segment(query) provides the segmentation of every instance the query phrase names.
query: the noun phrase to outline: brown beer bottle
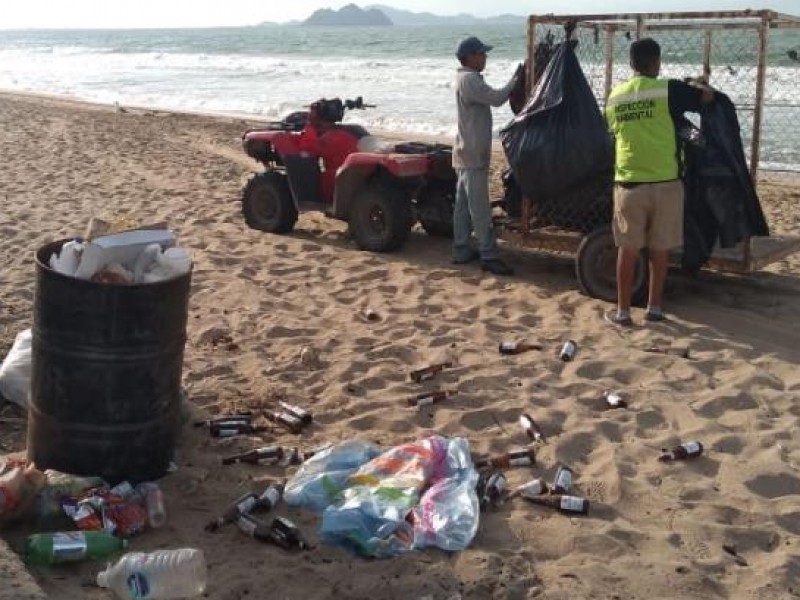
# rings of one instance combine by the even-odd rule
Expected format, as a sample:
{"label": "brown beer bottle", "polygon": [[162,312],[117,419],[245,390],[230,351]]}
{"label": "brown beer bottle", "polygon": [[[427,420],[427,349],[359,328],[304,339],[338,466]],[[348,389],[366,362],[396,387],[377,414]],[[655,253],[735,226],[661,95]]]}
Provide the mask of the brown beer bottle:
{"label": "brown beer bottle", "polygon": [[279,483],[271,483],[258,497],[254,509],[259,509],[263,511],[269,511],[275,508],[282,498],[285,487],[285,482]]}
{"label": "brown beer bottle", "polygon": [[569,340],[564,343],[558,357],[564,362],[572,361],[575,357],[578,351],[578,347],[577,343],[573,340]]}
{"label": "brown beer bottle", "polygon": [[365,320],[369,322],[376,322],[381,320],[381,317],[379,313],[373,309],[367,307],[362,313]]}
{"label": "brown beer bottle", "polygon": [[487,466],[491,466],[496,468],[503,469],[518,466],[531,466],[536,464],[534,448],[526,448],[509,452],[502,455],[481,459],[475,461],[475,468],[481,468]]}
{"label": "brown beer bottle", "polygon": [[236,521],[239,516],[243,514],[248,514],[256,505],[258,501],[258,496],[252,492],[247,492],[239,498],[224,511],[222,515],[211,521],[205,527],[206,531],[213,532],[217,530],[225,525]]}
{"label": "brown beer bottle", "polygon": [[406,403],[411,407],[420,407],[430,405],[441,402],[455,394],[455,390],[434,390],[436,391],[424,392],[406,399]]}
{"label": "brown beer bottle", "polygon": [[542,350],[542,346],[539,344],[534,344],[521,341],[504,341],[499,344],[499,353],[505,355],[515,355],[534,350]]}
{"label": "brown beer bottle", "polygon": [[297,526],[286,517],[275,517],[271,524],[269,532],[271,542],[286,550],[307,550],[309,545]]}
{"label": "brown beer bottle", "polygon": [[555,494],[550,495],[528,496],[523,496],[528,502],[557,509],[563,513],[588,514],[589,500],[575,496]]}
{"label": "brown beer bottle", "polygon": [[237,515],[236,524],[238,529],[247,535],[257,540],[267,542],[271,541],[268,525],[261,522],[251,515],[246,513]]}
{"label": "brown beer bottle", "polygon": [[659,461],[664,462],[669,462],[694,458],[701,455],[704,449],[702,443],[698,441],[690,441],[675,447],[670,451],[662,448],[662,454],[659,458]]}
{"label": "brown beer bottle", "polygon": [[266,431],[265,427],[251,425],[251,424],[235,422],[223,422],[212,424],[210,428],[210,432],[213,437],[222,438],[234,437],[240,435],[260,433]]}
{"label": "brown beer bottle", "polygon": [[538,424],[527,414],[523,413],[519,419],[520,426],[529,438],[537,442],[544,442],[545,438]]}
{"label": "brown beer bottle", "polygon": [[311,412],[298,406],[281,401],[279,403],[285,412],[299,419],[304,426],[311,424],[313,417]]}
{"label": "brown beer bottle", "polygon": [[239,516],[236,522],[240,531],[257,540],[274,544],[286,550],[306,550],[309,546],[304,537],[295,524],[285,517],[276,517],[269,526],[248,514],[244,514]]}
{"label": "brown beer bottle", "polygon": [[490,470],[481,473],[477,486],[480,510],[484,510],[491,505],[499,505],[502,501],[507,488],[507,480],[505,476],[501,471]]}
{"label": "brown beer bottle", "polygon": [[237,423],[250,424],[252,421],[252,413],[246,412],[242,412],[242,413],[231,415],[216,417],[209,419],[200,420],[194,421],[193,425],[196,427],[201,427],[205,426],[210,427],[215,424],[222,423]]}
{"label": "brown beer bottle", "polygon": [[254,465],[272,465],[277,464],[284,458],[284,451],[282,447],[276,446],[269,446],[255,449],[221,459],[223,465],[229,465],[239,463],[246,463]]}
{"label": "brown beer bottle", "polygon": [[423,368],[411,371],[410,376],[411,380],[417,383],[427,381],[435,377],[446,368],[451,368],[454,364],[448,361],[448,362],[439,363],[427,366]]}
{"label": "brown beer bottle", "polygon": [[301,419],[294,415],[287,412],[277,412],[268,410],[264,410],[264,415],[267,419],[285,428],[294,434],[300,434],[304,426],[304,425]]}
{"label": "brown beer bottle", "polygon": [[653,346],[645,349],[644,348],[644,352],[668,355],[672,355],[687,359],[691,359],[691,353],[689,347],[677,348],[664,348]]}
{"label": "brown beer bottle", "polygon": [[552,487],[553,493],[558,494],[566,494],[570,491],[573,482],[574,472],[568,467],[560,464],[555,475]]}

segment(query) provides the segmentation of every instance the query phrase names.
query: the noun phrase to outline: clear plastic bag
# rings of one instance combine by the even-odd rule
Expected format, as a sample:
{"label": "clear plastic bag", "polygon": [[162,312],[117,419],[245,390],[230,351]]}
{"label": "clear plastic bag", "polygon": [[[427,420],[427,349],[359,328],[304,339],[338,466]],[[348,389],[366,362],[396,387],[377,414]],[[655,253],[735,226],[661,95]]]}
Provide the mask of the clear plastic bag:
{"label": "clear plastic bag", "polygon": [[[352,441],[315,456],[287,486],[287,503],[317,510],[323,508],[320,538],[325,542],[344,547],[361,555],[381,558],[399,555],[417,548],[436,546],[446,550],[460,550],[467,547],[477,531],[479,515],[478,499],[475,490],[478,475],[472,464],[467,441],[461,438],[449,439],[438,436],[432,436],[423,440],[395,447],[378,455],[376,448],[362,442]],[[360,460],[361,466],[354,465]]]}
{"label": "clear plastic bag", "polygon": [[27,409],[31,378],[32,333],[31,329],[26,329],[17,335],[10,351],[0,367],[0,393],[7,400]]}
{"label": "clear plastic bag", "polygon": [[419,548],[434,546],[447,551],[460,551],[468,547],[477,532],[480,510],[476,487],[479,476],[478,472],[474,469],[467,441],[461,437],[450,441],[448,449],[448,476],[440,479],[428,488],[413,511],[414,547]]}

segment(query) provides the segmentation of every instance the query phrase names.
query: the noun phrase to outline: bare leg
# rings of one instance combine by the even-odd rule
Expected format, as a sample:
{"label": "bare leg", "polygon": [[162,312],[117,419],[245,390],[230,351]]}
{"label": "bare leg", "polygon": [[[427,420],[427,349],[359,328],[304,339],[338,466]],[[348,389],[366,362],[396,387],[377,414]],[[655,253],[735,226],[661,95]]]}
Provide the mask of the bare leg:
{"label": "bare leg", "polygon": [[639,250],[635,249],[619,247],[618,251],[617,268],[617,288],[618,298],[617,307],[619,312],[630,312],[632,289],[635,269],[639,254]]}
{"label": "bare leg", "polygon": [[653,307],[662,307],[663,291],[668,269],[669,251],[657,250],[650,250],[649,254],[650,274],[649,289],[648,306]]}

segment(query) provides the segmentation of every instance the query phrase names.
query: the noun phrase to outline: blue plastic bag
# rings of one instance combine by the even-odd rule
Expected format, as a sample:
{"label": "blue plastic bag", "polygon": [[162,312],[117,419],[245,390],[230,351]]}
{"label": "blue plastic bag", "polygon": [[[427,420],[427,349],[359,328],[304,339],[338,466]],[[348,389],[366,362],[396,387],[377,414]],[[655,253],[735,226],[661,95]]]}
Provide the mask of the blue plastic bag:
{"label": "blue plastic bag", "polygon": [[347,480],[359,467],[379,455],[382,450],[373,444],[357,440],[350,440],[336,446],[332,446],[315,454],[307,461],[303,463],[294,476],[287,484],[284,493],[284,498],[288,505],[305,508],[315,512],[321,512],[341,498],[341,491],[348,485]]}

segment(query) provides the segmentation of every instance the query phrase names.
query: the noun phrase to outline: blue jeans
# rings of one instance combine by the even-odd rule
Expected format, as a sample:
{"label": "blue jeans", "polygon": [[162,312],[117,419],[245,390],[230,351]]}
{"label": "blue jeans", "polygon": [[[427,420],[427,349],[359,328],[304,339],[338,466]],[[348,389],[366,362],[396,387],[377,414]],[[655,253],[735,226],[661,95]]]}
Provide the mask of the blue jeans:
{"label": "blue jeans", "polygon": [[470,238],[473,227],[481,260],[492,260],[498,258],[497,244],[492,222],[492,212],[488,188],[489,173],[488,168],[457,169],[458,178],[453,218],[454,239],[453,250],[454,259],[459,260],[465,259],[471,254]]}

